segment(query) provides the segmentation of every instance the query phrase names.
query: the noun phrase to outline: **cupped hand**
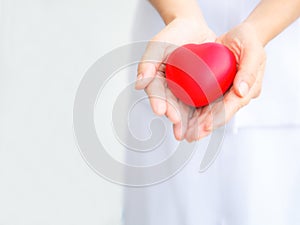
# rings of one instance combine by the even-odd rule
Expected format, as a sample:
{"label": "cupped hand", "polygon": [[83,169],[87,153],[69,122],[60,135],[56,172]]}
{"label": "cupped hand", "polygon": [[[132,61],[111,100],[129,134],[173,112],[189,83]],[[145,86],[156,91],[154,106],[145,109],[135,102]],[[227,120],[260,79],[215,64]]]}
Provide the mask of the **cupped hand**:
{"label": "cupped hand", "polygon": [[[215,34],[211,31],[203,21],[197,21],[193,19],[175,19],[170,23],[150,41],[138,67],[138,74],[136,84],[136,89],[144,89],[148,95],[153,112],[158,115],[166,115],[173,124],[174,135],[177,140],[182,140],[185,136],[186,131],[187,131],[190,119],[194,115],[195,108],[188,106],[175,97],[170,90],[167,85],[164,74],[165,72],[165,61],[168,55],[177,47],[189,43],[196,43],[198,44],[206,42],[215,42],[216,38]],[[154,57],[156,61],[152,61]]]}
{"label": "cupped hand", "polygon": [[258,97],[261,91],[262,83],[266,61],[266,56],[263,45],[259,39],[254,27],[251,24],[243,23],[216,39],[218,42],[225,45],[233,52],[236,58],[238,71],[235,78],[232,86],[228,92],[222,98],[208,106],[195,110],[194,114],[190,117],[187,130],[184,137],[189,141],[193,141],[198,140],[210,134],[215,129],[222,126],[230,120],[238,110],[246,105],[254,98]]}

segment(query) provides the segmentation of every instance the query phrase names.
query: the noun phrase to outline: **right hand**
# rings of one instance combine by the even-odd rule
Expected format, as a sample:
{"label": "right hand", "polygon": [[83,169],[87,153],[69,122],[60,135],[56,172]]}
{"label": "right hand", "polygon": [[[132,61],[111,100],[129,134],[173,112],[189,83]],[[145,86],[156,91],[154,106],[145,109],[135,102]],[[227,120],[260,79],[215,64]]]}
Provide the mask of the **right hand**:
{"label": "right hand", "polygon": [[[169,120],[173,123],[173,127],[174,135],[177,140],[182,140],[185,136],[190,118],[195,112],[195,110],[202,110],[200,109],[196,109],[185,104],[175,97],[170,90],[167,85],[164,74],[165,74],[165,61],[168,55],[177,47],[190,43],[194,43],[199,44],[207,42],[215,42],[216,36],[208,27],[204,21],[197,21],[194,19],[181,19],[177,18],[171,22],[150,41],[138,67],[138,75],[136,83],[136,89],[141,90],[143,88],[148,95],[153,112],[158,115],[166,115]],[[149,55],[151,55],[153,61],[153,54],[155,54],[156,62],[149,62]]]}
{"label": "right hand", "polygon": [[189,127],[186,133],[185,138],[190,141],[199,139],[198,133],[201,133],[201,136],[210,130],[213,130],[226,124],[235,114],[239,110],[246,105],[253,99],[259,96],[261,90],[266,61],[266,56],[263,44],[259,39],[259,35],[252,24],[246,23],[244,22],[218,38],[216,41],[228,47],[234,54],[236,58],[238,70],[232,86],[225,94],[221,101],[217,101],[210,105],[212,107],[203,107],[201,113],[190,119]]}

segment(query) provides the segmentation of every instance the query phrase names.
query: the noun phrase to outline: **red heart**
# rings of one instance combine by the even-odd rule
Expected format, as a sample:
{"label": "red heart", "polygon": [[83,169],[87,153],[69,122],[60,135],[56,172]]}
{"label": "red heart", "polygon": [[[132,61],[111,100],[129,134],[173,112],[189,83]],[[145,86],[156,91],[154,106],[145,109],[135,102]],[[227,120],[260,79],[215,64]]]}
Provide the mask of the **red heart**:
{"label": "red heart", "polygon": [[197,107],[204,106],[214,101],[225,93],[229,89],[232,84],[237,71],[236,66],[236,62],[234,54],[224,45],[216,43],[205,43],[203,44],[188,44],[178,48],[171,53],[166,62],[166,77],[168,86],[174,95],[186,104]]}

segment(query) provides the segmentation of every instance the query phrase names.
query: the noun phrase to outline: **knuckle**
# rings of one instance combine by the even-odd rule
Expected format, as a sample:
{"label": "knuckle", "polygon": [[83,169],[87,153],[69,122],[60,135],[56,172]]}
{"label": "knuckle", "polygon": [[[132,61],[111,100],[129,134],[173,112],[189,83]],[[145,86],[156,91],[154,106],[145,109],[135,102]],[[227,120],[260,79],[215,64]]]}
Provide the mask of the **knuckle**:
{"label": "knuckle", "polygon": [[253,98],[258,98],[261,94],[262,90],[263,89],[259,88],[255,91]]}
{"label": "knuckle", "polygon": [[250,75],[246,77],[248,78],[246,78],[249,85],[250,86],[251,86],[255,83],[256,79],[256,77],[257,73],[253,72],[249,74]]}
{"label": "knuckle", "polygon": [[238,111],[245,106],[249,104],[250,100],[250,98],[245,98],[243,99],[237,103],[236,108],[235,110]]}

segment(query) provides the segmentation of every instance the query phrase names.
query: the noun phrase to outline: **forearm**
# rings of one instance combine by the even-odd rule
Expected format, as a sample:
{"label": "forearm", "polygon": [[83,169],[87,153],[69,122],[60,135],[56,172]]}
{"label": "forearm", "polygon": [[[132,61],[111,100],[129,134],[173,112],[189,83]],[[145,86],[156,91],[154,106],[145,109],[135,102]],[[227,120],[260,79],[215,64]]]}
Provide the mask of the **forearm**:
{"label": "forearm", "polygon": [[247,23],[252,25],[256,31],[262,44],[265,45],[271,40],[275,37],[294,21],[300,16],[300,0],[262,0],[254,10],[245,21]]}
{"label": "forearm", "polygon": [[166,24],[168,24],[177,18],[188,19],[194,20],[195,22],[200,23],[206,24],[201,11],[196,1],[197,0],[149,0],[150,2],[153,6],[158,12]]}

